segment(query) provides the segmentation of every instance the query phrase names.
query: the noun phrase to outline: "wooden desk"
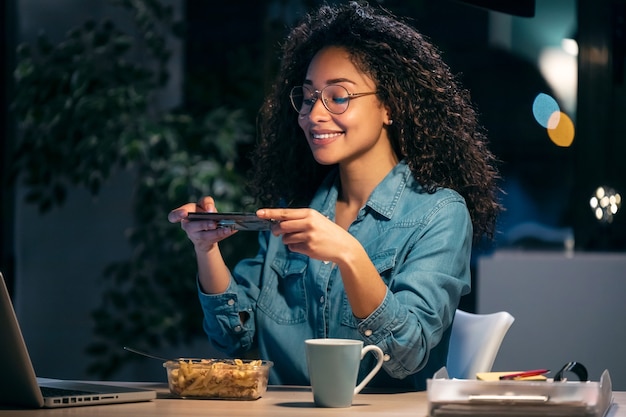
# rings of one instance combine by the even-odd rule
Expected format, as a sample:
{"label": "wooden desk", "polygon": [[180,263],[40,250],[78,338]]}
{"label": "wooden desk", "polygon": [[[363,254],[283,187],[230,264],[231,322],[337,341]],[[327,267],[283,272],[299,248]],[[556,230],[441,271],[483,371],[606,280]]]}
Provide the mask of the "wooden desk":
{"label": "wooden desk", "polygon": [[[261,399],[254,401],[226,401],[174,399],[170,397],[165,384],[131,384],[149,387],[158,391],[158,398],[150,402],[51,409],[23,410],[0,408],[0,417],[52,417],[56,416],[125,417],[165,417],[170,416],[183,417],[190,416],[251,417],[258,416],[269,417],[292,416],[305,417],[311,416],[368,415],[390,417],[423,417],[427,416],[427,401],[426,392],[383,394],[359,393],[350,408],[317,408],[313,405],[311,390],[307,387],[270,387]],[[626,417],[626,392],[614,392],[615,403],[607,417]]]}

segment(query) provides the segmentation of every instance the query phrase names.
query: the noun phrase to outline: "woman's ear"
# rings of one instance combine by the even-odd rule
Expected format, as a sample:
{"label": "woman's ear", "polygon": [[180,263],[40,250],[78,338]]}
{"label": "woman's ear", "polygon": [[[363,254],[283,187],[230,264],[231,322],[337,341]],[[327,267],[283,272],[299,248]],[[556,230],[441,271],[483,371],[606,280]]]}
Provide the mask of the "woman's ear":
{"label": "woman's ear", "polygon": [[384,122],[383,122],[385,126],[389,126],[393,124],[393,120],[391,117],[391,113],[389,108],[385,108],[385,115]]}

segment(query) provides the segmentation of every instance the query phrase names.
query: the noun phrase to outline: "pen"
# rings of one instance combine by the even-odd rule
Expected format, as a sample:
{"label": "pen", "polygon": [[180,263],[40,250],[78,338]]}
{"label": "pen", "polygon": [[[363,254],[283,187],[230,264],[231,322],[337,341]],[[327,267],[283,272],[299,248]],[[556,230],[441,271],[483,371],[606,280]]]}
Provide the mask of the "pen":
{"label": "pen", "polygon": [[537,370],[532,370],[515,373],[507,374],[500,376],[499,380],[508,380],[527,377],[535,376],[544,374],[549,372],[549,370],[545,369],[535,369]]}

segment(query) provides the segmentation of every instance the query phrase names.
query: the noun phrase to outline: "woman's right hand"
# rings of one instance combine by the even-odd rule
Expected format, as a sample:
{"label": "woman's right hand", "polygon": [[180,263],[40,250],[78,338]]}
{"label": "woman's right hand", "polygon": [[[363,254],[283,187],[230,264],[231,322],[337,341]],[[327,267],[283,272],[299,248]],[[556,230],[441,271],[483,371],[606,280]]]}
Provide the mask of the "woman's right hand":
{"label": "woman's right hand", "polygon": [[236,233],[236,230],[223,227],[218,228],[216,222],[210,220],[202,221],[189,221],[187,218],[189,212],[217,212],[213,198],[209,196],[204,196],[196,203],[189,203],[173,210],[168,215],[168,220],[172,223],[180,223],[182,228],[195,247],[196,252],[208,252],[215,247],[216,243]]}

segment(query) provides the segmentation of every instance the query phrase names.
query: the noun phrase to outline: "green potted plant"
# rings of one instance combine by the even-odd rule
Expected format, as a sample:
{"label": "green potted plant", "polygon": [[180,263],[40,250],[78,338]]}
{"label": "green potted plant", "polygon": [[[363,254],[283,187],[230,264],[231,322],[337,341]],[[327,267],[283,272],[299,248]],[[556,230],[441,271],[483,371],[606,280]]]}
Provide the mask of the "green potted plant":
{"label": "green potted plant", "polygon": [[[195,298],[195,263],[189,242],[179,228],[167,222],[167,212],[181,202],[194,201],[206,194],[217,196],[221,211],[242,209],[251,203],[244,190],[240,153],[243,146],[253,141],[252,124],[241,109],[212,108],[206,114],[194,115],[184,109],[164,109],[155,104],[155,97],[168,80],[167,65],[171,57],[166,44],[170,37],[183,35],[182,25],[175,21],[173,11],[158,0],[112,1],[133,15],[138,35],[127,35],[110,21],[97,22],[92,20],[73,30],[60,43],[53,43],[43,34],[34,45],[19,46],[15,78],[16,93],[12,108],[19,126],[19,138],[14,156],[13,175],[22,181],[27,200],[44,212],[64,203],[69,187],[85,187],[95,195],[114,172],[126,169],[134,180],[132,210],[135,225],[126,235],[133,252],[129,259],[109,265],[103,273],[104,289],[101,304],[93,310],[94,342],[87,348],[93,359],[88,372],[103,378],[110,377],[133,357],[120,350],[125,345],[148,349],[190,342],[202,334],[201,313],[197,304],[188,301]],[[225,257],[229,260],[235,248],[254,251],[254,243],[243,233],[224,244]]]}

